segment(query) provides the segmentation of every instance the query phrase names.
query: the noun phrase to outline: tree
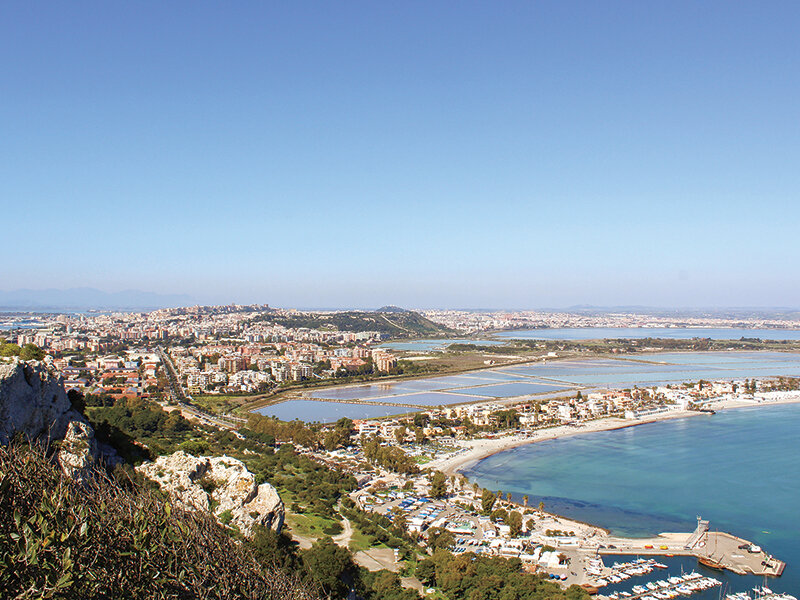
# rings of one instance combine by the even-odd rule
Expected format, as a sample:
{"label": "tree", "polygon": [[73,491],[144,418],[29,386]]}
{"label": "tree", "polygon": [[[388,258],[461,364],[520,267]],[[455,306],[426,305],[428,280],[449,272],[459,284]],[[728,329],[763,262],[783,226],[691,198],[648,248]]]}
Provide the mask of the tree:
{"label": "tree", "polygon": [[512,498],[512,493],[510,492],[509,491],[506,495],[506,501],[510,503]]}
{"label": "tree", "polygon": [[526,493],[526,495],[523,495],[523,503],[526,508],[527,506],[529,501],[529,497]]}
{"label": "tree", "polygon": [[330,598],[342,598],[346,596],[349,590],[348,586],[344,583],[343,576],[347,576],[356,571],[356,567],[348,550],[335,544],[330,537],[324,537],[314,543],[312,547],[304,552],[302,558],[311,577],[320,585]]}
{"label": "tree", "polygon": [[425,439],[425,435],[424,434],[423,429],[419,427],[415,429],[415,440],[417,444],[420,444],[424,443]]}
{"label": "tree", "polygon": [[436,572],[436,564],[433,559],[428,558],[419,562],[417,565],[415,574],[418,579],[427,585],[431,585],[435,582]]}
{"label": "tree", "polygon": [[485,514],[489,514],[496,501],[496,497],[494,493],[490,490],[484,488],[481,499],[481,503],[482,509]]}
{"label": "tree", "polygon": [[45,352],[35,345],[31,343],[30,344],[26,344],[21,348],[19,356],[23,360],[41,360],[45,357]]}
{"label": "tree", "polygon": [[427,533],[428,539],[428,545],[435,550],[436,549],[447,549],[455,545],[455,536],[444,528],[434,527],[429,529]]}
{"label": "tree", "polygon": [[7,357],[20,355],[21,349],[19,345],[12,343],[2,343],[0,346],[0,356]]}
{"label": "tree", "polygon": [[300,560],[296,552],[297,543],[284,533],[278,533],[261,525],[255,528],[254,534],[248,545],[252,549],[254,554],[261,564],[296,571],[300,568]]}
{"label": "tree", "polygon": [[361,571],[360,576],[361,581],[366,589],[361,591],[368,592],[364,595],[369,599],[392,600],[418,600],[419,596],[414,590],[404,589],[399,575],[390,571],[382,570],[374,573],[367,571]]}
{"label": "tree", "polygon": [[407,432],[406,427],[402,425],[395,429],[394,433],[395,439],[396,437],[397,444],[402,444],[405,438],[406,432]]}
{"label": "tree", "polygon": [[510,528],[510,533],[511,537],[516,537],[520,534],[522,527],[522,515],[517,511],[511,511],[507,517],[506,523]]}
{"label": "tree", "polygon": [[443,498],[447,495],[447,482],[446,477],[441,471],[435,471],[432,477],[431,482],[430,493],[431,497],[438,499]]}
{"label": "tree", "polygon": [[490,519],[494,522],[501,521],[505,522],[508,516],[507,510],[501,509],[496,509],[491,512]]}
{"label": "tree", "polygon": [[540,501],[538,508],[540,512],[545,510],[544,509],[545,505],[543,501]]}
{"label": "tree", "polygon": [[334,450],[345,445],[349,442],[349,433],[343,430],[337,428],[329,431],[325,436],[323,440],[323,445],[327,451]]}

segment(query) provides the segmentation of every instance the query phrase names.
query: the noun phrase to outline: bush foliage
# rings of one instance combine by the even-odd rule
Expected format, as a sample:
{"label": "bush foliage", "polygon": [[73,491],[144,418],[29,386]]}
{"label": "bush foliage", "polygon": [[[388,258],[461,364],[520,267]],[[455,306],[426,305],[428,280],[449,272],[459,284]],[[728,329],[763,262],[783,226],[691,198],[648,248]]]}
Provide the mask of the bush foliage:
{"label": "bush foliage", "polygon": [[0,448],[0,595],[5,598],[49,598],[252,599],[310,599],[319,597],[309,585],[276,568],[262,566],[253,556],[247,546],[236,542],[207,514],[186,512],[174,507],[157,492],[134,487],[129,480],[98,473],[88,485],[82,486],[65,477],[42,451],[23,444],[14,444]]}

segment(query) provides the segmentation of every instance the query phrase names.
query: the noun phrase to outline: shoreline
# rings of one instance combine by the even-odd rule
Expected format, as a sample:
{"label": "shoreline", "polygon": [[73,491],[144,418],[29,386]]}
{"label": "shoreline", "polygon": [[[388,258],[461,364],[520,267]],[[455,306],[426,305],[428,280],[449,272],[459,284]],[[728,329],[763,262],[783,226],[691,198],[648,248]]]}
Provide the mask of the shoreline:
{"label": "shoreline", "polygon": [[[530,444],[579,435],[606,431],[610,431],[670,420],[704,416],[709,417],[714,415],[702,412],[685,410],[664,413],[647,418],[634,420],[615,417],[608,417],[579,426],[562,425],[533,431],[531,435],[521,435],[505,436],[500,438],[469,440],[461,447],[466,449],[456,455],[430,461],[424,467],[440,470],[446,475],[455,475],[486,458],[505,451]],[[757,403],[731,400],[726,400],[715,403],[711,408],[716,411],[744,408],[759,408],[771,406],[800,403],[800,398]]]}
{"label": "shoreline", "polygon": [[[630,554],[650,556],[692,556],[698,559],[711,559],[705,544],[695,545],[697,532],[654,532],[642,537],[614,533],[608,528],[567,516],[551,512],[546,509],[538,511],[541,529],[546,528],[570,531],[567,539],[551,538],[539,533],[534,540],[538,543],[552,545],[578,562],[590,555],[611,555]],[[701,416],[713,417],[713,414],[695,411],[674,411],[639,420],[630,420],[618,418],[605,418],[580,427],[562,425],[535,432],[533,437],[517,436],[485,440],[472,440],[468,450],[439,461],[432,461],[425,466],[438,468],[447,475],[454,475],[488,457],[514,448],[537,442],[602,431],[610,431],[650,423]],[[718,542],[728,548],[724,552],[724,561],[718,557],[713,559],[725,570],[740,575],[750,573],[767,576],[780,576],[786,564],[761,550],[752,565],[749,554],[740,556],[735,548],[752,543],[733,534],[715,531],[705,533],[714,537],[714,549]],[[794,397],[759,403],[737,400],[723,400],[713,404],[713,411],[800,404],[800,394]],[[565,583],[594,584],[593,580],[579,568],[569,575]],[[523,505],[514,500],[504,503],[522,511]],[[762,561],[763,568],[758,567],[757,561]]]}

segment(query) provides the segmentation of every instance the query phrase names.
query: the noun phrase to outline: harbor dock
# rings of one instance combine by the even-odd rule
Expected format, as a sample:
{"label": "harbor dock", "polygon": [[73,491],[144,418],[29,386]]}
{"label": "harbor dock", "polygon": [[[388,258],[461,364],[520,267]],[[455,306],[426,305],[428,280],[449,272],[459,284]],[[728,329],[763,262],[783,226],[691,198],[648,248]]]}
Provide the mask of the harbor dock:
{"label": "harbor dock", "polygon": [[704,537],[705,545],[697,548],[695,554],[701,564],[707,567],[728,570],[740,575],[772,576],[776,577],[781,575],[785,567],[785,563],[773,557],[760,548],[747,541],[727,533],[719,532],[708,532]]}
{"label": "harbor dock", "polygon": [[[562,545],[554,544],[567,559],[570,569],[565,569],[561,578],[565,585],[576,584],[593,593],[599,593],[598,597],[613,600],[631,600],[648,597],[653,590],[643,586],[636,586],[626,594],[605,596],[602,591],[605,586],[650,573],[657,569],[666,569],[667,565],[658,562],[657,557],[695,557],[701,567],[722,571],[726,570],[739,575],[753,575],[761,577],[779,577],[784,571],[785,563],[767,553],[760,547],[746,540],[724,532],[710,531],[708,522],[698,518],[697,528],[692,533],[663,533],[653,538],[629,538],[610,536],[596,537],[589,543]],[[654,598],[675,596],[687,593],[690,588],[715,582],[715,578],[695,574],[697,582],[664,579],[668,584],[661,582],[659,593]],[[604,565],[603,558],[636,555],[638,559],[629,563],[614,562],[612,566]]]}
{"label": "harbor dock", "polygon": [[710,531],[708,522],[698,518],[698,527],[690,534],[673,533],[663,534],[655,538],[637,540],[629,538],[609,538],[609,543],[597,550],[598,554],[633,554],[653,556],[695,556],[699,563],[706,567],[719,570],[727,570],[740,575],[772,576],[776,577],[781,575],[785,567],[784,562],[770,555],[760,547],[744,539],[722,532]]}

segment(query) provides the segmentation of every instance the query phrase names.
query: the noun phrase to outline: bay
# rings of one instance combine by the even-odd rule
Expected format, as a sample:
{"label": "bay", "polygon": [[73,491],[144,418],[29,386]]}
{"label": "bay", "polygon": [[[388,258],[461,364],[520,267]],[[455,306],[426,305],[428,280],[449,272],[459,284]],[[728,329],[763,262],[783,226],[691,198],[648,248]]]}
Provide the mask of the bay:
{"label": "bay", "polygon": [[[484,487],[512,493],[518,501],[527,493],[533,506],[542,501],[553,512],[611,529],[616,535],[647,536],[666,531],[691,531],[698,515],[710,520],[712,529],[726,531],[755,542],[788,564],[782,577],[767,582],[772,590],[796,593],[800,590],[800,511],[800,463],[797,450],[800,439],[800,405],[794,404],[726,410],[713,415],[674,420],[536,443],[493,455],[464,470],[464,474]],[[723,581],[728,590],[743,591],[763,582],[756,578],[739,576],[729,573],[705,572]],[[673,572],[681,566],[700,569],[692,559],[665,559]],[[692,598],[717,598],[720,588]],[[603,589],[607,592],[630,588],[631,582]]]}

